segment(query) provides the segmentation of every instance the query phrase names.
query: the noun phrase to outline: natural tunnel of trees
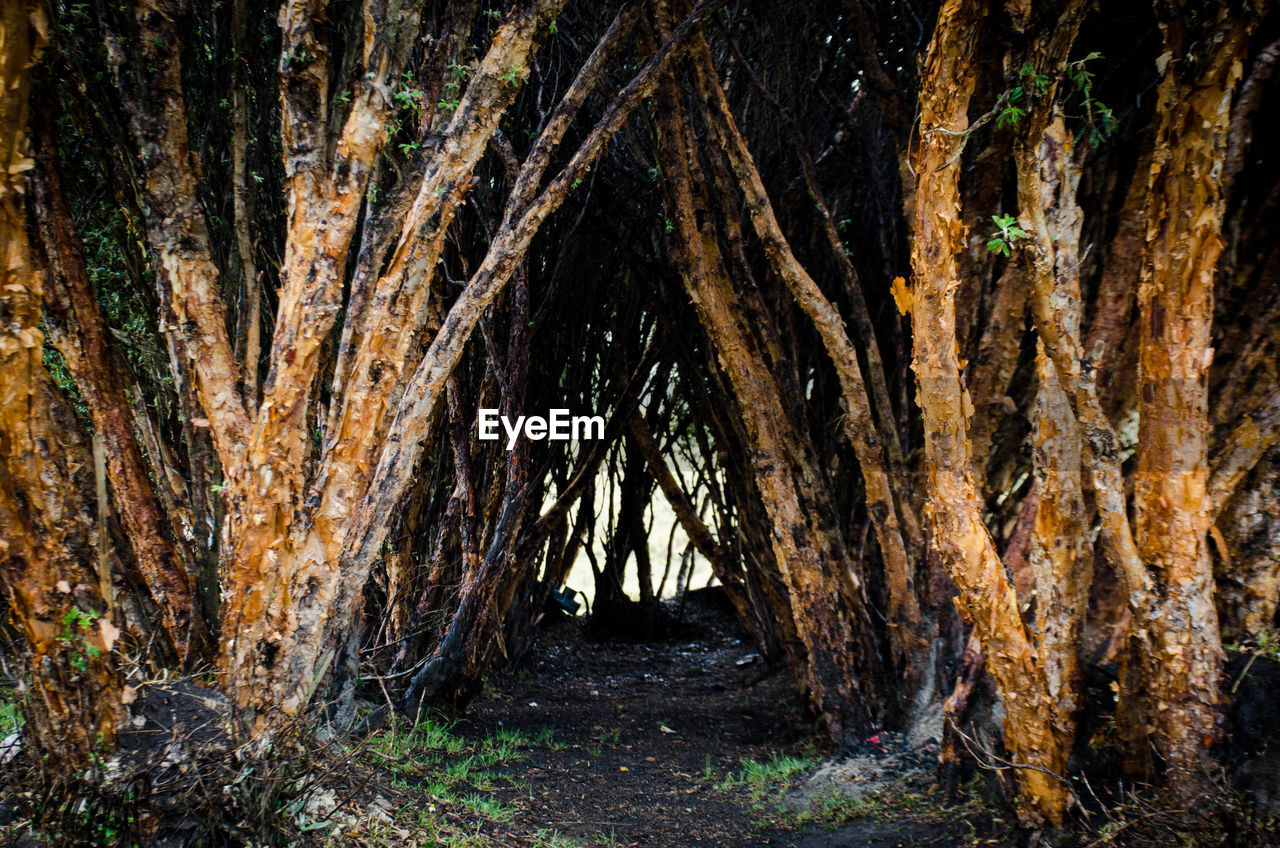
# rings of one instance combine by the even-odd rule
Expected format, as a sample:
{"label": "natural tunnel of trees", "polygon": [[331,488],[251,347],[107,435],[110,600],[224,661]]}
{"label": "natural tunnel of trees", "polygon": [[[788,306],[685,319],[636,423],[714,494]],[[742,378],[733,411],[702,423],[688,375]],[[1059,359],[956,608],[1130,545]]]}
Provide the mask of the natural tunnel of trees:
{"label": "natural tunnel of trees", "polygon": [[[1280,17],[1263,2],[806,1],[326,0],[145,0],[90,3],[4,3],[0,335],[0,559],[27,745],[49,767],[92,778],[112,751],[141,676],[193,673],[231,699],[236,738],[263,755],[303,717],[352,733],[474,696],[486,672],[519,661],[575,563],[590,559],[595,619],[658,628],[665,564],[650,560],[651,504],[665,502],[767,659],[782,664],[834,745],[945,716],[944,763],[962,760],[974,689],[990,687],[1003,709],[1001,742],[1024,821],[1062,826],[1074,809],[1070,757],[1105,720],[1116,762],[1191,799],[1216,777],[1230,687],[1223,649],[1274,634],[1280,597],[1280,123]],[[482,408],[516,419],[559,409],[603,419],[602,439],[479,438]],[[1084,681],[1102,673],[1110,696],[1090,699]]]}

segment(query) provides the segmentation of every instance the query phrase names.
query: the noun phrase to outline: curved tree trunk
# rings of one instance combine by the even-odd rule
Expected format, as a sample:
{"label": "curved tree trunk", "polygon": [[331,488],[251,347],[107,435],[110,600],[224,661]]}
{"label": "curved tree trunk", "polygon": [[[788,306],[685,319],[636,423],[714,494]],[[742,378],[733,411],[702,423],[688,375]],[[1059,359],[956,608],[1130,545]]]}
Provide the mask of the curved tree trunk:
{"label": "curved tree trunk", "polygon": [[79,236],[62,192],[52,126],[47,115],[42,122],[39,174],[35,182],[39,229],[53,284],[47,306],[50,337],[61,353],[90,411],[96,433],[103,439],[106,468],[115,502],[146,589],[161,611],[162,625],[180,664],[192,649],[195,656],[209,658],[213,647],[205,622],[195,606],[194,565],[186,548],[178,543],[152,487],[144,457],[133,432],[133,416],[126,393],[124,364],[110,342],[95,300]]}
{"label": "curved tree trunk", "polygon": [[840,315],[795,255],[780,227],[757,167],[733,116],[704,39],[700,39],[694,62],[705,115],[718,141],[726,151],[746,204],[747,211],[771,266],[816,328],[836,371],[847,410],[842,422],[845,435],[854,449],[864,481],[867,510],[879,540],[885,563],[890,635],[895,661],[905,671],[910,665],[909,656],[923,647],[920,610],[915,585],[916,562],[909,552],[900,523],[898,503],[903,501],[895,489],[881,433],[873,416],[869,396],[856,353]]}
{"label": "curved tree trunk", "polygon": [[[880,695],[872,682],[879,663],[858,584],[848,564],[837,527],[825,525],[815,506],[817,497],[804,488],[818,483],[816,474],[804,471],[799,435],[782,404],[777,386],[743,320],[742,309],[724,263],[705,186],[698,171],[699,154],[678,85],[669,76],[659,89],[660,136],[659,148],[677,235],[676,255],[682,278],[729,381],[750,442],[753,474],[771,521],[773,552],[789,592],[796,631],[806,650],[805,666],[799,675],[834,739],[844,742],[879,726]],[[660,33],[671,14],[663,3],[652,4]]]}

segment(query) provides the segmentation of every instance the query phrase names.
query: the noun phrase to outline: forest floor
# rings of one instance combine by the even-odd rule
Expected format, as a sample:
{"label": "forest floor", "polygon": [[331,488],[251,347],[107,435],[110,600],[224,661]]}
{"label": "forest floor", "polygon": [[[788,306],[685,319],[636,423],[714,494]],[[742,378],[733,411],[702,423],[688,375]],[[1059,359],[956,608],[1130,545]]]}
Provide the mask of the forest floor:
{"label": "forest floor", "polygon": [[[767,665],[717,593],[697,592],[682,606],[669,606],[668,636],[638,641],[591,638],[585,619],[564,617],[543,627],[529,653],[511,671],[495,674],[461,715],[430,713],[414,726],[400,718],[358,742],[342,736],[322,744],[312,729],[300,728],[295,752],[264,763],[228,756],[227,701],[216,689],[187,680],[149,682],[121,748],[150,753],[149,766],[131,777],[124,797],[61,800],[10,775],[0,794],[0,844],[239,848],[246,845],[303,848],[560,848],[595,846],[645,846],[649,848],[911,848],[965,846],[1275,846],[1279,816],[1268,826],[1236,796],[1210,799],[1195,811],[1153,804],[1142,795],[1121,792],[1072,831],[1051,836],[1019,829],[986,769],[951,796],[937,784],[937,746],[928,739],[915,746],[883,732],[845,751],[823,750],[786,669]],[[1249,751],[1227,760],[1234,779],[1258,799],[1272,803],[1280,767],[1280,662],[1236,652],[1230,673],[1247,684],[1234,694],[1232,720],[1252,743]],[[148,802],[130,801],[134,785],[147,790]]]}
{"label": "forest floor", "polygon": [[544,630],[522,670],[495,676],[460,721],[424,721],[413,734],[387,729],[371,740],[363,763],[383,763],[383,780],[360,778],[362,797],[377,796],[374,813],[338,815],[359,844],[377,844],[381,832],[394,844],[418,841],[424,832],[439,844],[535,846],[762,846],[899,848],[974,844],[1000,822],[974,801],[960,806],[946,804],[933,778],[936,751],[912,751],[884,734],[834,760],[819,752],[786,669],[768,668],[727,611],[696,598],[683,610],[677,636],[663,641],[621,642],[585,640],[580,619],[566,620]]}

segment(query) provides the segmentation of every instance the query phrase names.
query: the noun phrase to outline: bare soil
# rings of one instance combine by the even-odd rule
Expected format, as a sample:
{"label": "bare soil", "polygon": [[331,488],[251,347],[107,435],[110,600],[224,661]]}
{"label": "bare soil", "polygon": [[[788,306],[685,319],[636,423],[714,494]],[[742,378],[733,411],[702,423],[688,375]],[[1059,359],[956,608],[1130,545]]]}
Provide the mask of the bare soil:
{"label": "bare soil", "polygon": [[554,830],[583,844],[693,848],[697,846],[896,846],[960,844],[960,823],[862,821],[831,830],[831,824],[803,824],[781,798],[801,777],[765,787],[740,780],[746,763],[768,764],[777,756],[800,758],[815,766],[821,755],[787,670],[768,667],[714,596],[694,594],[672,639],[654,642],[584,640],[579,619],[545,629],[524,670],[497,676],[456,731],[476,741],[506,728],[534,735],[551,729],[553,744],[508,767],[516,786],[497,789],[496,796],[519,809],[507,837],[538,829]]}

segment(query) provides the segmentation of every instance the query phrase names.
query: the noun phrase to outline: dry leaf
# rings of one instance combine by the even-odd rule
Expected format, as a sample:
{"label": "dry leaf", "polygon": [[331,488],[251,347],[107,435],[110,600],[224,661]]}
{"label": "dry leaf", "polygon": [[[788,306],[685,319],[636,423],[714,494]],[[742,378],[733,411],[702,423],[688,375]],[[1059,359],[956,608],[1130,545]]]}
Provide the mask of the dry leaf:
{"label": "dry leaf", "polygon": [[894,278],[891,288],[891,293],[900,312],[904,316],[909,314],[913,305],[913,294],[904,277],[899,276]]}
{"label": "dry leaf", "polygon": [[121,630],[105,618],[99,618],[99,625],[105,648],[109,653],[113,648],[114,644],[120,636]]}

